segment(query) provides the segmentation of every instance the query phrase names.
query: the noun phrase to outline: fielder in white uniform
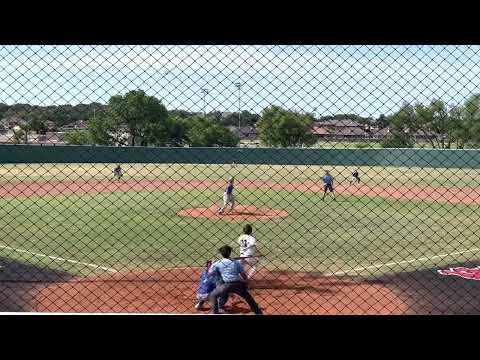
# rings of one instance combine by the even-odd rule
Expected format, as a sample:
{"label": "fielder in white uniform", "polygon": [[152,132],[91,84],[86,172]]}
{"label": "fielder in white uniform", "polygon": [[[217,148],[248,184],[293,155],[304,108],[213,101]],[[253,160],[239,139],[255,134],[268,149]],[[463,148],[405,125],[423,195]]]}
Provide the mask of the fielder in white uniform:
{"label": "fielder in white uniform", "polygon": [[257,255],[258,257],[257,251],[256,240],[254,236],[252,236],[252,227],[249,223],[243,227],[243,233],[238,239],[238,243],[240,246],[240,258],[242,258],[242,264],[248,264],[250,269],[247,274],[248,279],[252,279],[257,270],[258,260]]}

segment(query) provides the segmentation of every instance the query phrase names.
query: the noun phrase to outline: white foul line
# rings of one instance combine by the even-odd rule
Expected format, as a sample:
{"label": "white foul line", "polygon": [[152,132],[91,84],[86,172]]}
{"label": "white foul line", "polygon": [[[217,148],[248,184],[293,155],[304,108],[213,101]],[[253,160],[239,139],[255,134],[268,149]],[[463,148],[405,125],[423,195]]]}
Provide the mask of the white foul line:
{"label": "white foul line", "polygon": [[480,248],[474,248],[472,249],[446,254],[437,255],[428,257],[423,257],[415,259],[401,261],[399,262],[393,262],[382,264],[373,265],[364,267],[360,267],[350,270],[346,271],[342,271],[331,273],[326,274],[325,276],[336,276],[345,275],[352,272],[357,272],[372,269],[376,269],[389,266],[393,266],[397,265],[406,264],[422,261],[426,261],[431,260],[438,258],[443,258],[451,256],[459,255],[471,252],[479,251]]}
{"label": "white foul line", "polygon": [[47,255],[33,252],[17,248],[13,248],[9,246],[4,245],[0,245],[0,248],[6,249],[17,252],[21,253],[25,253],[39,257],[45,257],[50,259],[59,261],[72,263],[76,264],[80,264],[89,267],[101,269],[110,272],[114,272],[116,274],[117,270],[111,268],[100,266],[94,264],[77,261],[54,256]]}

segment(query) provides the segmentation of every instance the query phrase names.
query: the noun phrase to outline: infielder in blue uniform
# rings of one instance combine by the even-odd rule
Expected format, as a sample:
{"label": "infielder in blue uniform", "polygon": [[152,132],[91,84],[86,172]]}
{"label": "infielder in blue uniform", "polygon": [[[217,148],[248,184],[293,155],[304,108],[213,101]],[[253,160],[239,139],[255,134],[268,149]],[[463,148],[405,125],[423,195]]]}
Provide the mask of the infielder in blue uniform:
{"label": "infielder in blue uniform", "polygon": [[324,184],[324,191],[322,199],[323,201],[325,197],[325,195],[329,190],[332,194],[334,199],[335,199],[335,195],[333,186],[333,182],[334,180],[332,175],[327,171],[326,171],[325,175],[322,179]]}

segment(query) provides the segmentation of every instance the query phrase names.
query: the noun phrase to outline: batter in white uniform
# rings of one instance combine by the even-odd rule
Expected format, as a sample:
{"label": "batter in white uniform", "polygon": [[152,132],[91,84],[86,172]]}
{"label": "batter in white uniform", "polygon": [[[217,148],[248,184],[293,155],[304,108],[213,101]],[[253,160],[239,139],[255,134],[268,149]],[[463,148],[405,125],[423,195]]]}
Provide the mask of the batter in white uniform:
{"label": "batter in white uniform", "polygon": [[254,236],[252,236],[252,227],[249,223],[243,227],[243,233],[238,239],[238,243],[240,246],[240,258],[242,258],[242,262],[249,265],[249,270],[247,274],[248,279],[252,279],[257,270],[257,266],[258,264],[256,240]]}

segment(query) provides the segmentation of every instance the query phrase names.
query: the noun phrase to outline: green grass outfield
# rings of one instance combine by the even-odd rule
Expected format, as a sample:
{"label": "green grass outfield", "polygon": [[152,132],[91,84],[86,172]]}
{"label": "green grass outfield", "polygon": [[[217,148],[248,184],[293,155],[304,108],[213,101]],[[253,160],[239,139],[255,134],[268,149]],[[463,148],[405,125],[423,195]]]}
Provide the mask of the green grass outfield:
{"label": "green grass outfield", "polygon": [[[205,260],[214,256],[218,247],[226,243],[234,244],[241,231],[241,223],[232,223],[227,221],[177,217],[176,212],[185,207],[207,207],[220,201],[221,193],[211,190],[184,190],[180,191],[149,191],[134,193],[93,194],[21,199],[0,199],[0,256],[46,267],[70,272],[77,275],[90,275],[104,270],[41,256],[45,255],[112,268],[121,271],[177,266],[201,266]],[[397,201],[374,198],[339,197],[338,201],[320,201],[320,194],[307,194],[295,191],[242,190],[236,198],[242,204],[285,209],[291,214],[285,219],[260,220],[253,223],[260,249],[266,256],[262,261],[263,265],[271,269],[319,271],[327,273],[362,268],[378,264],[400,263],[371,269],[357,270],[358,275],[368,277],[393,272],[440,268],[458,262],[480,260],[480,251],[471,250],[480,246],[477,234],[480,230],[480,208],[476,205],[458,205],[431,203],[424,201]],[[159,174],[149,171],[149,175],[176,178],[200,177],[223,176],[229,171],[223,167],[185,167],[179,168],[165,167]],[[249,167],[234,170],[256,178],[280,176],[278,172],[268,174],[272,167],[267,168],[265,172],[248,173]],[[297,169],[281,173],[288,179],[300,181],[309,174]],[[470,252],[439,257],[435,256],[465,251]],[[87,173],[93,177],[99,176],[92,168]],[[417,258],[421,260],[407,263],[400,262]],[[57,180],[62,177],[57,173],[52,173]],[[1,179],[5,181],[8,176],[2,173]]]}

